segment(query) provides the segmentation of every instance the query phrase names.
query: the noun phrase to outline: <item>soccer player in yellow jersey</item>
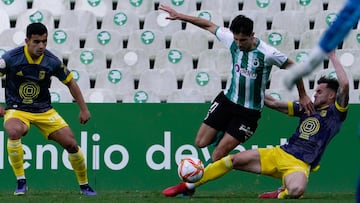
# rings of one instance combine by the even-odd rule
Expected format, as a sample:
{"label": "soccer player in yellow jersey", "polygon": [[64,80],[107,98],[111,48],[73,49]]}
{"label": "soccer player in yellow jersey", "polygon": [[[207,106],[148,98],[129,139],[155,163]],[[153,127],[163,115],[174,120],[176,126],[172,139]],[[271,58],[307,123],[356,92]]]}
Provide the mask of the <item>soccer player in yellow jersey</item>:
{"label": "soccer player in yellow jersey", "polygon": [[311,170],[319,165],[321,159],[326,148],[332,139],[339,131],[347,115],[349,95],[349,82],[344,70],[332,51],[329,59],[333,62],[338,80],[322,77],[317,81],[314,104],[315,112],[309,114],[302,110],[298,102],[286,102],[274,99],[270,96],[266,96],[265,105],[280,112],[299,117],[299,123],[287,143],[278,147],[252,149],[227,156],[207,166],[202,179],[195,183],[181,183],[163,190],[163,195],[171,197],[184,193],[189,194],[194,193],[194,189],[207,182],[218,178],[234,169],[274,177],[282,180],[283,186],[274,192],[265,193],[260,195],[259,198],[300,198],[305,192],[308,181],[308,177]]}
{"label": "soccer player in yellow jersey", "polygon": [[17,180],[17,186],[13,195],[21,195],[25,194],[27,190],[25,173],[23,164],[24,160],[21,139],[29,130],[31,124],[37,127],[42,133],[46,139],[53,140],[61,145],[69,154],[69,160],[73,168],[80,186],[81,193],[85,195],[96,195],[96,192],[89,186],[88,182],[87,171],[84,156],[75,139],[72,131],[66,122],[56,111],[51,104],[51,99],[48,88],[50,87],[51,80],[51,76],[55,76],[69,88],[70,92],[80,108],[79,119],[80,123],[84,124],[90,119],[91,115],[88,109],[81,92],[71,73],[59,59],[46,49],[48,33],[47,29],[42,23],[33,23],[28,25],[26,32],[25,45],[13,49],[3,54],[0,60],[0,76],[6,75],[5,97],[6,101],[6,108],[0,106],[0,116],[4,116],[4,127],[8,136],[7,145],[7,149],[12,167]]}

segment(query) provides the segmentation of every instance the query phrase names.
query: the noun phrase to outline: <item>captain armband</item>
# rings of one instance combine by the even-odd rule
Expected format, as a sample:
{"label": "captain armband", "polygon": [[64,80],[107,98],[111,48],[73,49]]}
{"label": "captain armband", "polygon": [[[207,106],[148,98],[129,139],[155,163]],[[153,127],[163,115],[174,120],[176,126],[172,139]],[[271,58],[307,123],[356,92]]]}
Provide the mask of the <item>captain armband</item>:
{"label": "captain armband", "polygon": [[292,102],[288,102],[288,115],[290,116],[294,116],[294,103]]}

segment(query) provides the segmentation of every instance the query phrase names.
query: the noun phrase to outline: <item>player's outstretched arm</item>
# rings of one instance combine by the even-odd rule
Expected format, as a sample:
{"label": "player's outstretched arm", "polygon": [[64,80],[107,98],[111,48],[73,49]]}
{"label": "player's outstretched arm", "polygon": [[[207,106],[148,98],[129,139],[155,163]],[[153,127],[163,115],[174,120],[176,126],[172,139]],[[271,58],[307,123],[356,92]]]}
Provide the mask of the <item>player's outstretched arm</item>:
{"label": "player's outstretched arm", "polygon": [[264,103],[267,107],[278,111],[283,113],[288,114],[288,102],[286,102],[279,100],[274,99],[272,96],[266,94],[265,97]]}
{"label": "player's outstretched arm", "polygon": [[313,104],[313,103],[310,98],[307,94],[305,90],[304,83],[302,79],[301,78],[297,81],[296,85],[298,90],[299,96],[299,101],[301,110],[303,107],[306,113],[310,115],[311,114],[314,112],[315,112],[315,108]]}
{"label": "player's outstretched arm", "polygon": [[77,103],[80,109],[79,118],[79,120],[81,124],[85,124],[91,117],[91,115],[86,104],[83,96],[79,87],[73,78],[72,78],[70,82],[65,85],[67,85],[69,89],[71,94]]}
{"label": "player's outstretched arm", "polygon": [[198,17],[192,16],[177,12],[173,9],[171,7],[160,4],[159,7],[159,9],[164,11],[168,13],[170,15],[165,19],[174,20],[179,20],[194,24],[195,25],[214,34],[215,34],[216,29],[218,26],[210,21]]}
{"label": "player's outstretched arm", "polygon": [[303,63],[294,67],[295,68],[290,69],[289,77],[285,78],[285,85],[290,90],[298,79],[309,74],[323,61],[327,54],[336,48],[345,38],[350,31],[359,20],[360,16],[360,0],[347,0],[343,7],[340,11],[335,21],[331,25],[325,32],[321,38],[317,46],[313,49],[309,55],[308,59]]}
{"label": "player's outstretched arm", "polygon": [[[298,91],[300,106],[300,108],[303,108],[308,114],[312,114],[315,110],[313,103],[310,98],[307,94],[305,90],[304,83],[302,78],[301,78],[296,82],[296,86]],[[289,58],[285,64],[284,64],[282,68],[284,69],[291,68],[294,64],[295,63],[291,60]]]}
{"label": "player's outstretched arm", "polygon": [[349,99],[349,81],[345,71],[343,67],[339,61],[336,57],[334,52],[330,52],[329,57],[330,61],[333,63],[335,71],[336,71],[337,79],[339,83],[339,87],[336,100],[338,104],[342,107],[347,107]]}

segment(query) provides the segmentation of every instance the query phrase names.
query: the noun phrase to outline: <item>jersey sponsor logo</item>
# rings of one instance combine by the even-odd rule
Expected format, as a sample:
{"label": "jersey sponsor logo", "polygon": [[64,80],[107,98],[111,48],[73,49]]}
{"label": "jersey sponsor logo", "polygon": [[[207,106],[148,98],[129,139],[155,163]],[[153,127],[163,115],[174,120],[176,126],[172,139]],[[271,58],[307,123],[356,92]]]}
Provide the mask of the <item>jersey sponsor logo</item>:
{"label": "jersey sponsor logo", "polygon": [[38,84],[33,82],[25,82],[21,84],[19,88],[19,94],[22,99],[24,104],[31,104],[33,103],[33,99],[37,98],[40,92],[40,88]]}
{"label": "jersey sponsor logo", "polygon": [[257,73],[250,70],[244,69],[246,68],[241,68],[239,64],[235,64],[235,68],[236,72],[241,72],[239,73],[245,77],[252,79],[256,79],[257,77]]}
{"label": "jersey sponsor logo", "polygon": [[303,139],[309,140],[310,136],[314,135],[314,134],[318,133],[318,132],[320,128],[320,123],[318,119],[313,117],[311,117],[306,119],[301,123],[301,124],[299,128],[300,135],[299,137]]}

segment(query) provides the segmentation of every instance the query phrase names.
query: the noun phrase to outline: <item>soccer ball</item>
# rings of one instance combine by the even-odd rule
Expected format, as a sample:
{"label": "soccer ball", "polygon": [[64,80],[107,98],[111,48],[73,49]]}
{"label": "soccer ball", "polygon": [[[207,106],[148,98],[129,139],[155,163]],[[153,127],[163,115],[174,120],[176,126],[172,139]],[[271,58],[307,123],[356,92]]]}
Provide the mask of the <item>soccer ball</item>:
{"label": "soccer ball", "polygon": [[185,182],[193,183],[201,179],[203,175],[204,171],[204,166],[201,160],[198,159],[193,157],[189,157],[182,159],[178,166],[178,174],[181,180]]}

